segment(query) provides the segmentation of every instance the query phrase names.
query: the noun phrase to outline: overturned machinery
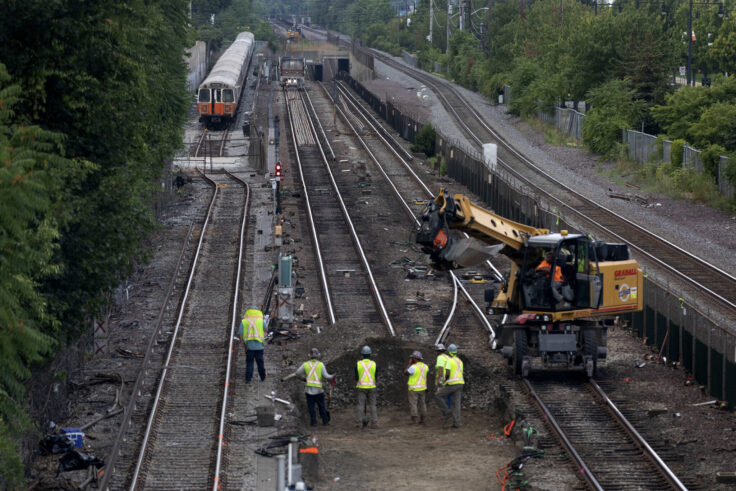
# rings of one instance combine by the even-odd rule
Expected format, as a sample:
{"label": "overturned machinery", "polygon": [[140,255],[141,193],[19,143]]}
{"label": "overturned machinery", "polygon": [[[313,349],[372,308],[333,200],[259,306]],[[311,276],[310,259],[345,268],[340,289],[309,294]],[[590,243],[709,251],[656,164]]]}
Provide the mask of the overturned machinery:
{"label": "overturned machinery", "polygon": [[587,235],[569,234],[565,230],[555,233],[511,221],[471,203],[467,196],[457,194],[451,197],[443,189],[425,209],[416,240],[431,257],[435,266],[444,270],[474,266],[500,253],[510,259],[511,267],[498,288],[487,289],[488,312],[497,328],[496,347],[501,349],[518,374],[526,376],[531,369],[581,369],[594,376],[599,361],[606,358],[607,328],[616,315],[641,311],[643,304],[642,290],[643,274],[637,262],[630,257],[627,245],[592,241]]}

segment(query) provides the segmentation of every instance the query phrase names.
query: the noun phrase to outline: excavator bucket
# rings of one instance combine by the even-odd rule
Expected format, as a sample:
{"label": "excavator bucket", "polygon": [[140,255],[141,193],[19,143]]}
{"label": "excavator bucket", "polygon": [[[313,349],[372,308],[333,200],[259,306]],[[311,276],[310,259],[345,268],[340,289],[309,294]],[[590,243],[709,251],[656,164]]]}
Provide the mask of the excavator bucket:
{"label": "excavator bucket", "polygon": [[453,234],[450,240],[446,246],[438,255],[439,259],[451,268],[456,267],[470,267],[475,266],[497,255],[502,248],[506,245],[502,244],[490,245],[476,239]]}

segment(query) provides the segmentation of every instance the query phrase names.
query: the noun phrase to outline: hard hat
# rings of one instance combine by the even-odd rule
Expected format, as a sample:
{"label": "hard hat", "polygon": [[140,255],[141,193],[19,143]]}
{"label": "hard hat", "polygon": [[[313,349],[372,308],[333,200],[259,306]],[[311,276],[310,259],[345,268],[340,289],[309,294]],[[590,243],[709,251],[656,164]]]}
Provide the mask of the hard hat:
{"label": "hard hat", "polygon": [[364,345],[361,351],[361,354],[366,355],[371,355],[372,353],[371,349],[370,347],[366,345],[365,347]]}
{"label": "hard hat", "polygon": [[312,348],[311,351],[311,356],[314,358],[318,358],[321,356],[319,350],[316,348]]}
{"label": "hard hat", "polygon": [[441,343],[437,343],[439,344],[435,345],[435,350],[438,351],[446,351],[445,345]]}
{"label": "hard hat", "polygon": [[451,353],[457,353],[457,346],[454,344],[450,344],[448,348],[448,352]]}
{"label": "hard hat", "polygon": [[414,358],[419,360],[423,360],[423,357],[420,351],[415,351],[411,354],[411,358]]}

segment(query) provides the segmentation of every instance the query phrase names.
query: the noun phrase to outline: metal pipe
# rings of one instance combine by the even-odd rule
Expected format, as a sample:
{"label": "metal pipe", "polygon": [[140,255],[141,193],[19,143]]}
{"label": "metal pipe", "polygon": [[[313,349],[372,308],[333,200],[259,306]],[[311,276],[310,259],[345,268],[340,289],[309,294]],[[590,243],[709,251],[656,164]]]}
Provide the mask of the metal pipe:
{"label": "metal pipe", "polygon": [[287,485],[290,486],[293,484],[292,475],[292,460],[293,442],[293,438],[292,437],[292,442],[288,446],[288,457],[287,470],[288,476]]}
{"label": "metal pipe", "polygon": [[286,487],[285,476],[285,455],[276,455],[277,463],[277,472],[276,487],[276,491],[284,491]]}

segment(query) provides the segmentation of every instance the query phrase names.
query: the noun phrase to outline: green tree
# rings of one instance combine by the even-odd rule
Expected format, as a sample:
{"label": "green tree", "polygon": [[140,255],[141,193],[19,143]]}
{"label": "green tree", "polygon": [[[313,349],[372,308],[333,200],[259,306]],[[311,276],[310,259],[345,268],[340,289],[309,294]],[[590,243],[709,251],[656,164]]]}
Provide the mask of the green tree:
{"label": "green tree", "polygon": [[690,140],[693,145],[699,148],[704,148],[712,144],[724,147],[728,151],[736,151],[736,103],[722,102],[716,102],[703,111],[698,121],[692,123],[689,129]]}
{"label": "green tree", "polygon": [[[671,139],[680,138],[694,143],[696,139],[703,146],[707,145],[706,135],[724,134],[729,132],[733,133],[733,127],[707,129],[706,126],[729,121],[727,105],[736,104],[736,79],[730,78],[715,80],[712,88],[702,87],[685,87],[666,97],[665,104],[656,106],[651,109],[652,114],[655,119]],[[720,109],[710,114],[707,119],[703,119],[703,114],[709,110],[710,106],[717,103],[724,103]],[[726,140],[709,142],[719,144],[727,148],[731,146]],[[692,133],[694,127],[697,134]]]}
{"label": "green tree", "polygon": [[618,80],[612,80],[590,91],[587,95],[587,99],[593,107],[586,116],[585,123],[583,127],[583,140],[589,147],[593,151],[604,155],[610,153],[621,138],[621,131],[625,128],[630,128],[633,122],[640,118],[645,109],[644,103],[636,98],[636,92],[632,89],[628,88],[624,81]]}
{"label": "green tree", "polygon": [[41,361],[54,347],[53,338],[43,332],[54,323],[46,306],[46,299],[39,289],[39,283],[50,275],[57,274],[62,266],[52,260],[58,247],[58,223],[66,217],[63,211],[56,205],[64,195],[65,185],[72,179],[82,177],[81,166],[60,156],[62,139],[60,135],[44,131],[37,127],[17,123],[15,109],[20,102],[21,86],[12,83],[4,65],[0,63],[0,175],[0,482],[12,488],[20,487],[23,475],[21,463],[13,441],[30,427],[29,420],[23,411],[24,381],[30,374],[30,364]]}
{"label": "green tree", "polygon": [[716,69],[722,72],[728,72],[733,73],[736,68],[733,61],[736,60],[736,15],[731,15],[722,25],[717,36],[713,42],[710,50]]}

